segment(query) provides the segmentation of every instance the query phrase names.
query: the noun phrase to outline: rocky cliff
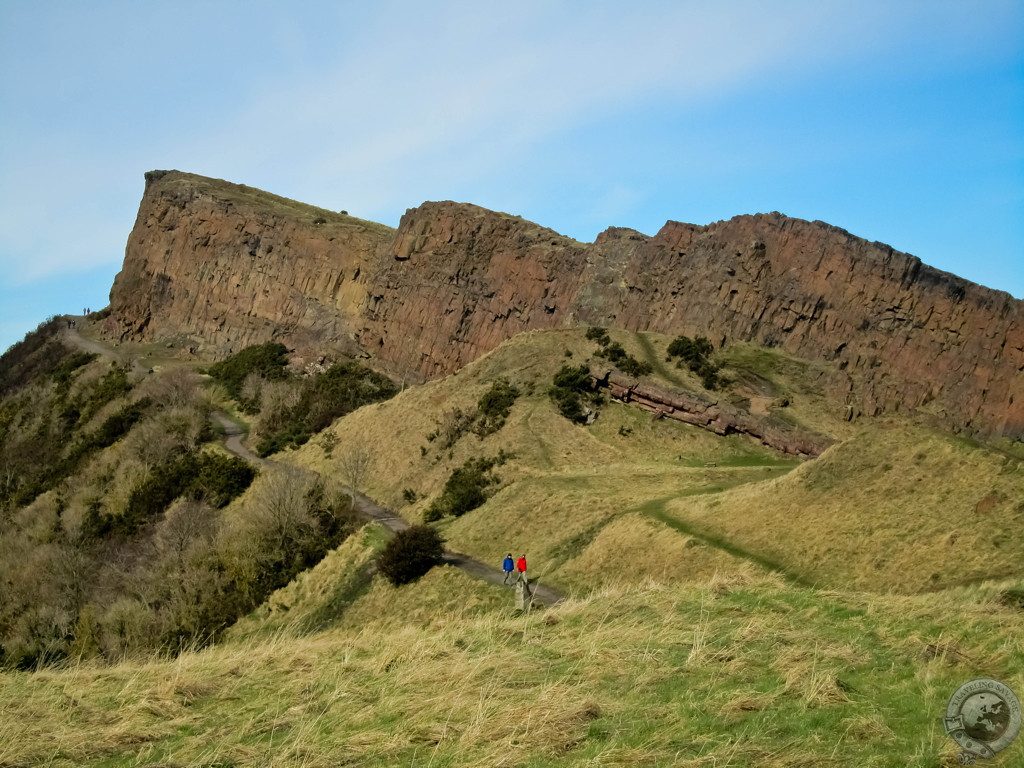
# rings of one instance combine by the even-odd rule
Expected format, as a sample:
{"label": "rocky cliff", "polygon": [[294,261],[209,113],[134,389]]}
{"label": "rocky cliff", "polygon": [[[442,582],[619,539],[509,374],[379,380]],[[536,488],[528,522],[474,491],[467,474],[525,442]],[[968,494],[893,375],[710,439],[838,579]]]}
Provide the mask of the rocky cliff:
{"label": "rocky cliff", "polygon": [[171,172],[148,174],[145,194],[111,298],[111,327],[124,336],[151,339],[188,334],[223,347],[279,337],[295,345],[360,349],[390,371],[406,376],[432,377],[449,373],[522,330],[599,323],[628,329],[707,335],[719,344],[742,339],[780,348],[800,357],[833,360],[837,374],[831,385],[836,399],[868,414],[925,406],[955,426],[1016,437],[1024,437],[1024,302],[923,265],[918,259],[820,222],[796,220],[777,214],[743,216],[705,226],[669,222],[652,238],[629,229],[611,228],[586,245],[516,217],[454,202],[427,203],[404,214],[397,231],[222,182]]}
{"label": "rocky cliff", "polygon": [[282,198],[244,186],[173,171],[155,171],[146,174],[146,187],[136,221],[127,243],[124,266],[112,286],[109,331],[122,338],[143,339],[189,338],[224,351],[277,338],[299,347],[328,347],[356,352],[354,337],[366,291],[363,284],[394,235],[391,228]]}

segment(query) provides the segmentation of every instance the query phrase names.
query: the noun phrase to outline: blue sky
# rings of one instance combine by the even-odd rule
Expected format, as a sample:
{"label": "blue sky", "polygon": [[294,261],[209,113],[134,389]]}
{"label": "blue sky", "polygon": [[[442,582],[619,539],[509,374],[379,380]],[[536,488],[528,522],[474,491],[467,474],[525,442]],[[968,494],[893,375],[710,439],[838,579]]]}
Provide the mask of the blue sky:
{"label": "blue sky", "polygon": [[686,2],[648,3],[488,2],[266,3],[256,2],[0,2],[0,350],[50,314],[104,306],[141,196],[144,170],[171,167],[223,178],[394,225],[404,210],[428,199],[456,199],[519,214],[585,241],[611,224],[653,233],[668,219],[705,223],[743,213],[777,210],[798,217],[821,219],[919,256],[927,263],[1024,298],[1024,4],[1017,2]]}

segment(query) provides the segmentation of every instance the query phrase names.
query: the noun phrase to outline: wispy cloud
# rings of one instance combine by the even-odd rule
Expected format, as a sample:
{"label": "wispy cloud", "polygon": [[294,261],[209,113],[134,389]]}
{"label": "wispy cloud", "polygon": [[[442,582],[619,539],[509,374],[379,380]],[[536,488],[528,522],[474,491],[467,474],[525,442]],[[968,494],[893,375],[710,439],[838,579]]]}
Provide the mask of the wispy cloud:
{"label": "wispy cloud", "polygon": [[[88,119],[58,126],[44,116],[18,122],[18,134],[0,132],[8,148],[0,154],[0,265],[10,281],[29,281],[119,261],[141,187],[141,172],[150,167],[177,167],[268,187],[281,193],[394,221],[399,211],[426,198],[475,194],[562,134],[632,112],[642,122],[645,111],[669,106],[681,110],[839,66],[878,67],[913,34],[972,49],[1012,12],[1012,3],[986,3],[986,13],[960,3],[733,2],[729,3],[556,3],[535,1],[518,3],[444,2],[305,7],[289,16],[273,5],[238,5],[250,13],[219,12],[210,23],[224,25],[211,34],[206,18],[160,14],[159,28],[120,50],[114,38],[134,35],[112,12],[83,34],[110,37],[101,74],[142,67],[149,71],[125,81],[81,83],[76,94]],[[594,197],[594,214],[609,215],[646,197],[611,178],[605,191]],[[86,66],[69,51],[64,62],[37,62],[49,73],[46,87],[60,80],[53,68]],[[187,75],[160,101],[164,80],[174,80],[183,68]],[[193,54],[211,63],[207,71],[187,67]],[[210,48],[219,33],[226,41],[221,61]],[[109,106],[109,117],[88,110],[95,100]],[[18,77],[33,78],[32,66],[23,65]],[[202,51],[190,50],[193,30]],[[5,114],[19,105],[0,103]],[[53,100],[73,98],[54,91]]]}

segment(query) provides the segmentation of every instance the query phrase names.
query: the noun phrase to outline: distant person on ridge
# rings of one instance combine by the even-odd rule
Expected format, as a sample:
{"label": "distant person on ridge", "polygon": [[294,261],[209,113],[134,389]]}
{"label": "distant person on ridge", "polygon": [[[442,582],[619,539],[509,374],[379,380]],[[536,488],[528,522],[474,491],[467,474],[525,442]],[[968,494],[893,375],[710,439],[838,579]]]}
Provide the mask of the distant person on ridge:
{"label": "distant person on ridge", "polygon": [[504,584],[509,584],[514,568],[514,561],[511,553],[509,552],[505,557],[503,561]]}
{"label": "distant person on ridge", "polygon": [[525,553],[518,558],[516,563],[516,567],[518,574],[519,579],[526,579],[527,563]]}

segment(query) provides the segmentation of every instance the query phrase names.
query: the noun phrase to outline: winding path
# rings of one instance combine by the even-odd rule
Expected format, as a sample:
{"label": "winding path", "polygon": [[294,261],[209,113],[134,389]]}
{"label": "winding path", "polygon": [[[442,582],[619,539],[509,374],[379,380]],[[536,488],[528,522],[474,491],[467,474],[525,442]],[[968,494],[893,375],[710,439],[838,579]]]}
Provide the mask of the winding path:
{"label": "winding path", "polygon": [[[356,512],[365,518],[374,520],[395,533],[409,527],[408,522],[389,509],[380,505],[367,496],[357,491],[347,489],[353,499],[353,505]],[[444,562],[463,571],[473,577],[497,586],[506,586],[504,572],[462,553],[448,551],[444,552]],[[553,605],[565,599],[561,593],[534,580],[530,584],[533,591],[535,601],[547,605]]]}
{"label": "winding path", "polygon": [[[272,467],[276,462],[258,456],[243,442],[247,432],[244,426],[223,410],[213,410],[210,418],[223,429],[224,436],[223,445],[228,452],[248,462],[263,468]],[[347,487],[346,491],[353,500],[353,508],[363,518],[377,523],[395,533],[409,528],[409,523],[392,510],[382,506],[361,492]],[[445,551],[444,562],[463,571],[473,577],[491,584],[503,586],[505,577],[502,571],[462,553]],[[121,363],[125,361],[111,345],[82,336],[76,328],[62,328],[61,337],[69,344],[79,349]],[[531,584],[535,601],[547,605],[553,605],[565,599],[563,594],[534,580]],[[150,372],[135,359],[132,369],[143,374]],[[81,317],[65,316],[65,319],[81,320]]]}

